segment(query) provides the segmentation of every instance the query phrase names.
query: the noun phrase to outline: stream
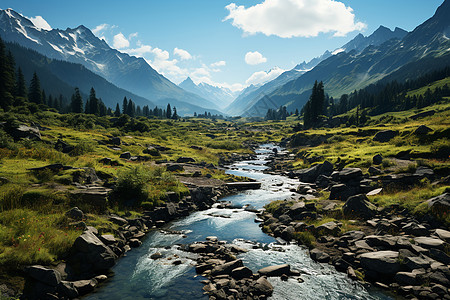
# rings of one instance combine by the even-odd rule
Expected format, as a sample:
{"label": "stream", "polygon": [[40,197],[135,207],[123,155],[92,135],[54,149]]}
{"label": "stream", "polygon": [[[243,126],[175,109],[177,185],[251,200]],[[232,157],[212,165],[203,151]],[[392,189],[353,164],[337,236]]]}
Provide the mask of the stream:
{"label": "stream", "polygon": [[[286,263],[290,264],[292,269],[301,271],[304,282],[300,283],[290,278],[286,283],[278,278],[268,278],[274,287],[274,294],[270,299],[380,299],[394,299],[378,290],[368,290],[360,284],[349,279],[346,274],[338,272],[331,266],[314,262],[305,248],[295,245],[279,245],[275,238],[265,234],[254,220],[255,214],[242,208],[228,209],[213,208],[203,211],[195,212],[183,219],[173,222],[168,226],[172,230],[181,231],[185,234],[166,234],[156,231],[149,233],[143,241],[143,245],[127,253],[126,257],[121,258],[113,269],[115,275],[101,288],[83,299],[95,300],[104,299],[136,300],[143,299],[209,299],[202,291],[204,277],[195,275],[195,254],[189,253],[179,250],[179,245],[205,240],[206,236],[216,236],[220,239],[250,250],[238,256],[254,272],[263,267],[271,265]],[[242,161],[229,166],[227,173],[256,179],[262,183],[261,188],[257,190],[250,190],[220,199],[231,202],[237,208],[248,204],[257,209],[274,200],[283,200],[292,196],[290,189],[298,186],[298,181],[282,176],[262,173],[274,146],[267,143],[256,150],[257,159],[249,161]],[[156,252],[162,253],[163,258],[154,260],[149,257]],[[181,260],[180,264],[172,264],[176,260]]]}

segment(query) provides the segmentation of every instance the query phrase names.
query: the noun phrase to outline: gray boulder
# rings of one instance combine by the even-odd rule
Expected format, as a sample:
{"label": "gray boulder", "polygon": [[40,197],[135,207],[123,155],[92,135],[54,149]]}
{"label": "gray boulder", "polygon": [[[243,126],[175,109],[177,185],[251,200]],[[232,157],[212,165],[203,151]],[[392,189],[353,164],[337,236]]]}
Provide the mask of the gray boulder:
{"label": "gray boulder", "polygon": [[212,276],[225,275],[230,275],[232,271],[233,270],[240,267],[243,267],[243,263],[242,260],[238,259],[238,260],[231,261],[224,264],[219,265],[213,268],[212,272],[211,270],[211,274]]}
{"label": "gray boulder", "polygon": [[363,178],[363,174],[361,169],[359,168],[344,168],[338,173],[339,175],[339,179],[341,182],[356,181],[354,180],[359,181]]}
{"label": "gray boulder", "polygon": [[318,176],[323,175],[330,176],[333,171],[333,164],[327,161],[323,162],[325,163],[319,164],[318,164],[310,168],[298,171],[297,174],[299,178],[300,181],[310,183],[314,183],[318,177]]}
{"label": "gray boulder", "polygon": [[14,128],[9,131],[10,135],[15,139],[13,140],[27,139],[39,141],[41,140],[41,135],[39,129],[37,128],[24,125],[20,125],[16,128]]}
{"label": "gray boulder", "polygon": [[445,230],[441,229],[436,229],[435,234],[441,239],[447,242],[450,242],[450,231]]}
{"label": "gray boulder", "polygon": [[89,293],[92,292],[97,285],[98,283],[95,279],[92,279],[88,280],[83,280],[75,281],[74,280],[73,285],[80,295],[84,295]]}
{"label": "gray boulder", "polygon": [[398,134],[398,132],[391,130],[383,130],[385,131],[380,131],[376,133],[373,139],[373,141],[382,142],[388,142]]}
{"label": "gray boulder", "polygon": [[378,165],[382,164],[383,161],[383,157],[379,154],[378,154],[374,156],[373,159],[373,164]]}
{"label": "gray boulder", "polygon": [[413,240],[420,246],[428,249],[431,248],[436,248],[440,249],[444,247],[445,243],[445,242],[440,239],[436,238],[426,237],[417,237]]}
{"label": "gray boulder", "polygon": [[289,275],[290,273],[290,265],[286,264],[281,264],[283,265],[279,265],[269,266],[258,270],[258,273],[263,276],[273,277],[280,276],[284,274]]}
{"label": "gray boulder", "polygon": [[84,213],[77,207],[73,207],[73,208],[66,212],[66,216],[67,216],[72,219],[79,220],[83,219],[84,217]]}
{"label": "gray boulder", "polygon": [[89,231],[84,231],[75,241],[73,247],[78,251],[85,254],[86,259],[88,264],[89,262],[92,266],[93,270],[98,271],[110,269],[115,263],[117,257],[112,250],[103,243],[93,233]]}
{"label": "gray boulder", "polygon": [[310,257],[314,260],[322,263],[326,263],[330,260],[330,256],[326,253],[316,248],[315,248],[310,251]]}
{"label": "gray boulder", "polygon": [[195,162],[195,159],[194,159],[190,157],[179,157],[176,162],[179,163],[186,163]]}
{"label": "gray boulder", "polygon": [[393,251],[377,251],[375,252],[371,252],[360,255],[360,260],[362,267],[367,270],[374,271],[381,274],[392,275],[396,274],[400,269],[400,265],[398,260],[399,252]]}
{"label": "gray boulder", "polygon": [[336,236],[340,231],[341,224],[340,224],[336,222],[332,221],[321,225],[316,228],[316,232],[320,234],[321,235],[332,235]]}
{"label": "gray boulder", "polygon": [[253,294],[258,295],[264,295],[268,296],[272,295],[273,291],[273,287],[269,281],[264,277],[260,277],[251,287],[250,289]]}
{"label": "gray boulder", "polygon": [[450,212],[450,193],[445,193],[441,195],[430,199],[426,201],[426,202],[431,210],[436,213],[446,213]]}
{"label": "gray boulder", "polygon": [[125,152],[119,155],[121,156],[118,157],[125,159],[130,159],[131,157],[131,153],[129,152]]}
{"label": "gray boulder", "polygon": [[415,135],[426,135],[428,133],[433,131],[432,129],[424,125],[420,125],[414,132]]}
{"label": "gray boulder", "polygon": [[376,206],[369,202],[367,197],[363,194],[359,194],[361,195],[356,195],[349,198],[346,202],[343,207],[343,211],[344,215],[361,217],[367,219],[372,218],[375,214],[377,210]]}
{"label": "gray boulder", "polygon": [[61,275],[57,270],[51,269],[39,265],[35,265],[26,268],[26,273],[32,278],[47,285],[52,286],[57,286],[61,281]]}
{"label": "gray boulder", "polygon": [[253,273],[249,268],[245,267],[240,267],[233,269],[231,272],[231,276],[236,280],[240,280],[244,278],[250,278],[253,274]]}

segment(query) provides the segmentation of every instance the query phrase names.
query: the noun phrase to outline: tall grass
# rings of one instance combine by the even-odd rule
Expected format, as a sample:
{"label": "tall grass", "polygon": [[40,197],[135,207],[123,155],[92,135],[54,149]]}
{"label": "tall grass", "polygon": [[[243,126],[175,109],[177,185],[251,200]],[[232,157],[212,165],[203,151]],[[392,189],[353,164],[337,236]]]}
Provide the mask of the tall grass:
{"label": "tall grass", "polygon": [[44,214],[28,209],[14,209],[5,211],[0,214],[0,265],[5,265],[16,266],[28,264],[48,264],[62,257],[72,245],[77,236],[82,232],[79,228],[70,228],[69,221],[62,213],[56,212]]}

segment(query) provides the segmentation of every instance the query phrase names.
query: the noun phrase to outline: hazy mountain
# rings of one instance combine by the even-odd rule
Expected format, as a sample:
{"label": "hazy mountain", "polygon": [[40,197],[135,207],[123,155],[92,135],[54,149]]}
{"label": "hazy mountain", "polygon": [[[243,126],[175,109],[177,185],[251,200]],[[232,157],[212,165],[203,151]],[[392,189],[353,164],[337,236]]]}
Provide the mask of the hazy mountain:
{"label": "hazy mountain", "polygon": [[189,106],[194,105],[209,109],[219,109],[217,105],[192,93],[187,92],[182,89],[157,72],[143,59],[128,55],[110,47],[105,41],[98,38],[87,28],[82,25],[74,29],[68,28],[64,30],[57,29],[45,30],[37,27],[28,19],[11,9],[0,10],[0,35],[5,41],[14,42],[37,51],[47,57],[82,64],[88,69],[98,74],[119,87],[123,88],[152,101],[160,105],[165,105],[170,98],[177,102],[179,111],[190,111]]}
{"label": "hazy mountain", "polygon": [[[324,82],[326,92],[331,96],[339,97],[344,93],[348,93],[376,82],[390,74],[400,70],[408,64],[416,67],[415,72],[419,75],[429,71],[431,65],[440,66],[432,62],[436,60],[445,61],[449,55],[450,41],[448,37],[450,33],[450,0],[446,0],[437,10],[434,16],[419,26],[401,40],[391,39],[377,46],[368,46],[361,51],[353,50],[336,54],[322,61],[314,68],[301,76],[278,87],[270,93],[262,96],[256,101],[252,100],[254,104],[246,109],[243,115],[252,116],[263,116],[269,107],[273,109],[285,104],[290,112],[302,107],[308,98],[315,80]],[[404,77],[406,73],[402,71],[398,73]],[[424,65],[424,61],[429,62]],[[407,73],[412,74],[411,70]]]}
{"label": "hazy mountain", "polygon": [[216,104],[219,108],[224,108],[228,105],[233,101],[235,97],[234,93],[230,90],[226,88],[214,86],[204,83],[195,84],[189,76],[184,81],[179,84],[179,88],[180,87],[187,91],[195,94]]}
{"label": "hazy mountain", "polygon": [[[285,72],[275,79],[265,84],[252,92],[244,96],[242,95],[238,96],[233,103],[228,106],[225,111],[232,115],[243,115],[254,114],[257,112],[251,112],[256,103],[261,100],[262,102],[257,105],[259,113],[260,114],[275,105],[279,106],[277,101],[274,101],[273,96],[269,97],[266,97],[278,88],[292,80],[299,78],[305,73],[311,70],[321,62],[335,54],[345,51],[349,52],[352,50],[363,51],[368,45],[379,45],[393,38],[402,38],[408,33],[404,29],[397,28],[393,31],[385,27],[381,26],[367,38],[361,34],[358,35],[352,40],[340,48],[332,52],[328,51],[324,52],[321,56],[315,58],[308,62],[303,62],[294,67],[293,69]],[[292,103],[294,103],[300,99],[293,99]]]}

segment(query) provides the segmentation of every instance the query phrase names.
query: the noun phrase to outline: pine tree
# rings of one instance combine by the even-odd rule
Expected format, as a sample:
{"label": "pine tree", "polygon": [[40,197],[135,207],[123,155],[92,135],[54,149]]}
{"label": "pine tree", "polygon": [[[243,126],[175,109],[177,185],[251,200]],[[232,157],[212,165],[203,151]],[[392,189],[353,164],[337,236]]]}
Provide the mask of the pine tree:
{"label": "pine tree", "polygon": [[124,97],[122,107],[122,114],[127,114],[128,110],[128,101],[126,97]]}
{"label": "pine tree", "polygon": [[45,90],[42,90],[42,94],[41,92],[42,98],[42,102],[43,104],[47,104],[47,99],[46,95]]}
{"label": "pine tree", "polygon": [[120,117],[121,114],[120,109],[119,103],[117,103],[116,106],[114,113],[115,118],[116,117]]}
{"label": "pine tree", "polygon": [[91,114],[91,107],[89,99],[89,97],[86,101],[84,111],[85,114]]}
{"label": "pine tree", "polygon": [[37,72],[34,72],[33,77],[30,84],[28,98],[30,102],[33,102],[37,104],[41,104],[43,103],[42,98],[42,94],[41,90],[40,81],[36,73]]}
{"label": "pine tree", "polygon": [[171,106],[169,102],[167,105],[166,112],[166,118],[169,119],[171,118],[172,112]]}
{"label": "pine tree", "polygon": [[89,99],[89,104],[90,110],[89,112],[90,114],[99,115],[100,113],[99,107],[100,109],[99,101],[96,97],[96,93],[93,87],[91,87]]}
{"label": "pine tree", "polygon": [[72,96],[71,107],[71,111],[75,113],[83,113],[83,101],[80,92],[78,88],[75,88],[75,92]]}
{"label": "pine tree", "polygon": [[2,40],[0,38],[0,100],[1,98],[0,106],[5,109],[13,104],[14,84],[15,79],[14,70],[14,61],[11,54],[6,55],[5,50],[5,46]]}
{"label": "pine tree", "polygon": [[25,79],[22,71],[20,67],[19,66],[17,74],[17,78],[15,86],[15,91],[14,96],[17,97],[21,97],[25,98],[27,95],[27,91]]}
{"label": "pine tree", "polygon": [[180,117],[177,115],[177,110],[175,106],[174,105],[173,110],[172,119],[176,120]]}
{"label": "pine tree", "polygon": [[134,102],[130,99],[129,100],[127,106],[127,114],[131,117],[135,117],[135,114],[136,110]]}
{"label": "pine tree", "polygon": [[49,95],[47,103],[48,106],[52,108],[54,107],[53,99],[52,95]]}

